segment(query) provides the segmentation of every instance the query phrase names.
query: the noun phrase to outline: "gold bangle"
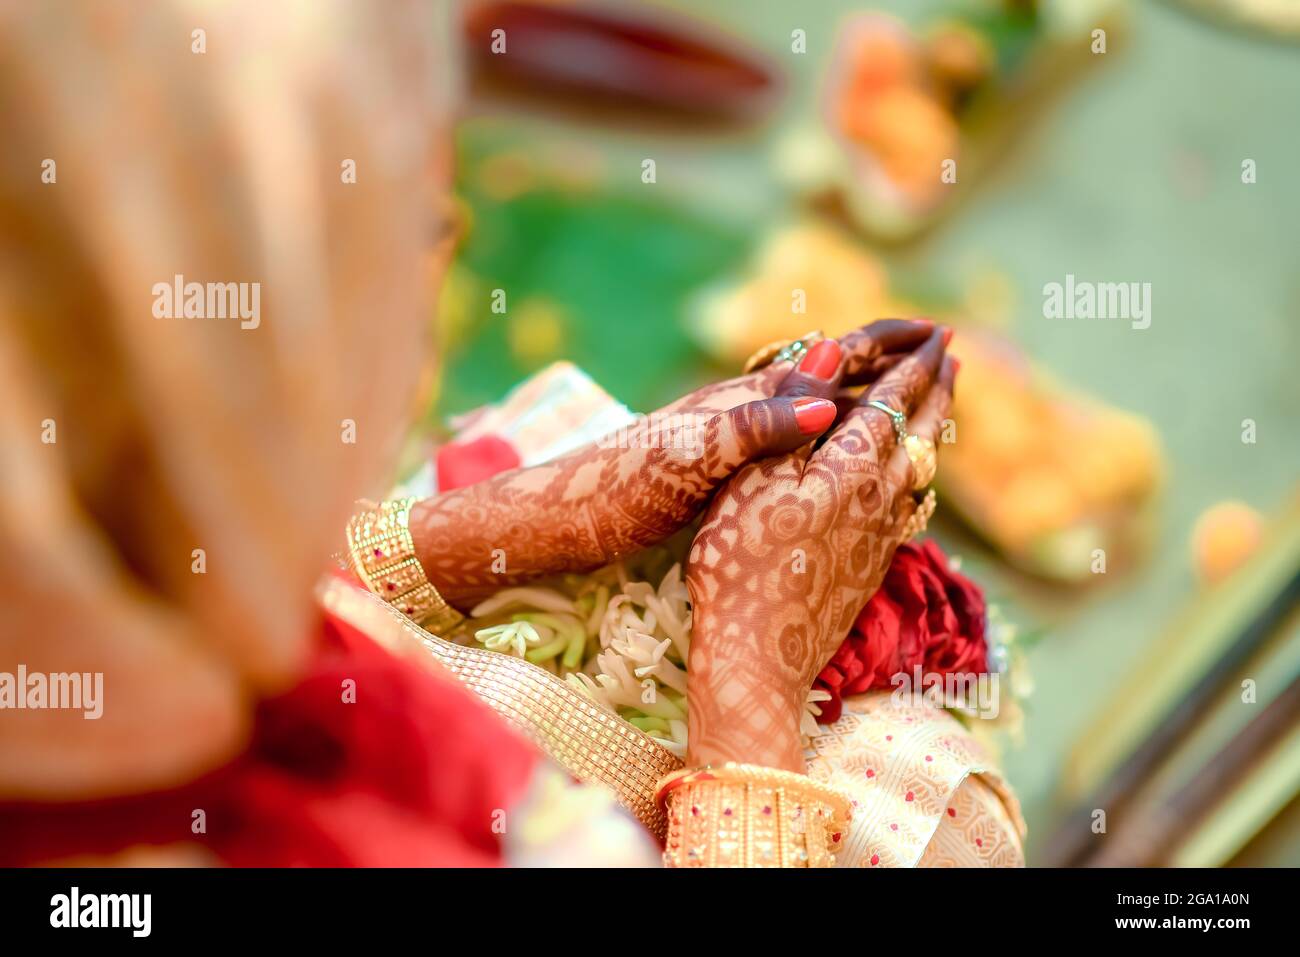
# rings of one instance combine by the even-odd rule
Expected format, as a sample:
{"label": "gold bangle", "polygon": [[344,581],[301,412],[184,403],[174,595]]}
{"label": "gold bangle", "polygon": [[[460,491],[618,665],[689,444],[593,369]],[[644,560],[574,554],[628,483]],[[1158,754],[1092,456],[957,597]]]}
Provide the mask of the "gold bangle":
{"label": "gold bangle", "polygon": [[362,508],[350,520],[347,527],[349,565],[369,590],[411,619],[436,632],[449,630],[465,618],[448,604],[429,581],[416,555],[408,524],[410,510],[417,499],[405,498],[377,504],[361,501]]}
{"label": "gold bangle", "polygon": [[834,855],[843,844],[851,816],[851,803],[844,794],[801,774],[752,765],[729,763],[721,766],[684,769],[662,778],[655,799],[667,805],[668,833],[664,854],[666,867],[833,867]]}
{"label": "gold bangle", "polygon": [[930,488],[912,515],[908,517],[903,526],[900,541],[905,542],[915,538],[926,530],[929,520],[936,508],[937,500],[935,490]]}

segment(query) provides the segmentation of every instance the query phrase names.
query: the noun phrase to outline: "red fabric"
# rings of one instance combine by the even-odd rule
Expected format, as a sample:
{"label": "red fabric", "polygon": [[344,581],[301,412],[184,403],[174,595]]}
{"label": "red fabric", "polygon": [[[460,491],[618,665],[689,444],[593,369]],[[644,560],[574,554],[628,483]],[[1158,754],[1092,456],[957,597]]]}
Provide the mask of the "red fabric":
{"label": "red fabric", "polygon": [[842,697],[878,688],[890,688],[892,676],[901,673],[911,674],[918,664],[924,674],[978,674],[987,671],[986,608],[982,592],[974,582],[949,568],[948,559],[936,543],[929,539],[921,545],[906,543],[897,549],[883,583],[858,616],[853,629],[816,680],[814,687],[830,692],[832,699],[819,704],[823,724],[835,721],[842,713]]}
{"label": "red fabric", "polygon": [[[231,764],[180,790],[70,805],[0,804],[0,866],[31,864],[78,855],[107,855],[141,844],[203,843],[223,862],[238,866],[479,866],[500,864],[499,838],[492,830],[494,812],[512,807],[524,793],[536,759],[535,751],[451,676],[438,676],[414,662],[395,658],[345,622],[330,617],[304,676],[292,690],[258,705],[250,747]],[[193,810],[205,811],[207,834],[192,834]],[[343,702],[343,681],[355,681],[355,703]]]}
{"label": "red fabric", "polygon": [[439,448],[436,454],[436,465],[439,491],[446,491],[475,484],[501,472],[520,467],[521,461],[518,451],[506,440],[491,433],[467,442],[452,442]]}

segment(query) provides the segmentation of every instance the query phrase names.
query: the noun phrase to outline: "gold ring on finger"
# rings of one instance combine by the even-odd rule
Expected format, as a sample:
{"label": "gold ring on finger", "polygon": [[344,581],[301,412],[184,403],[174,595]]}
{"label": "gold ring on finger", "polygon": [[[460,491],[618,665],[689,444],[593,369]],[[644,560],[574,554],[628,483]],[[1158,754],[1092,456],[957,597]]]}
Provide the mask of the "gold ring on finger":
{"label": "gold ring on finger", "polygon": [[910,433],[903,441],[903,446],[913,467],[913,490],[922,491],[934,480],[937,470],[937,455],[934,442],[927,438]]}
{"label": "gold ring on finger", "polygon": [[798,361],[815,344],[825,338],[821,331],[812,331],[795,340],[778,340],[761,347],[749,356],[743,367],[743,373],[747,374],[774,363],[785,361]]}

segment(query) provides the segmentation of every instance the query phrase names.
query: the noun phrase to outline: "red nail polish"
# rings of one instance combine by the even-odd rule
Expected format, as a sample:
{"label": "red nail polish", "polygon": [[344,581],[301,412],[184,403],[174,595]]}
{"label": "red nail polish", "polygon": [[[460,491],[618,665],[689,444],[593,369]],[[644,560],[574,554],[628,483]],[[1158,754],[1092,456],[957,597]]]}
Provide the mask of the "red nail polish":
{"label": "red nail polish", "polygon": [[836,408],[834,402],[825,399],[810,397],[795,399],[794,406],[796,422],[802,434],[807,435],[817,434],[825,430],[835,418]]}
{"label": "red nail polish", "polygon": [[946,348],[953,336],[953,329],[949,327],[944,329],[943,336],[943,343]]}
{"label": "red nail polish", "polygon": [[800,363],[799,370],[804,373],[823,380],[829,380],[839,366],[841,351],[838,341],[832,339],[824,339],[814,345]]}

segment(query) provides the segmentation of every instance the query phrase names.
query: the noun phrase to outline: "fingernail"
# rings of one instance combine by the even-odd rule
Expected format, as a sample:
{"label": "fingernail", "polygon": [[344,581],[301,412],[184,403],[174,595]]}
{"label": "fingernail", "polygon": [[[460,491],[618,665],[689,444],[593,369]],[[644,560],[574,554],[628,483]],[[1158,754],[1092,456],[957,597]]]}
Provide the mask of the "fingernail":
{"label": "fingernail", "polygon": [[823,380],[829,380],[839,366],[841,350],[838,342],[833,339],[824,339],[814,345],[800,363],[799,370],[804,373]]}
{"label": "fingernail", "polygon": [[794,406],[796,422],[802,434],[808,435],[820,433],[830,425],[836,415],[836,407],[834,402],[825,399],[810,397],[795,399]]}
{"label": "fingernail", "polygon": [[955,374],[960,370],[961,364],[960,360],[957,357],[953,356],[951,358],[952,366],[954,374]]}
{"label": "fingernail", "polygon": [[915,323],[927,329],[932,329],[934,325],[934,320],[927,318],[917,318],[912,320]]}
{"label": "fingernail", "polygon": [[953,336],[953,329],[949,327],[944,329],[943,336],[943,343],[946,348]]}

